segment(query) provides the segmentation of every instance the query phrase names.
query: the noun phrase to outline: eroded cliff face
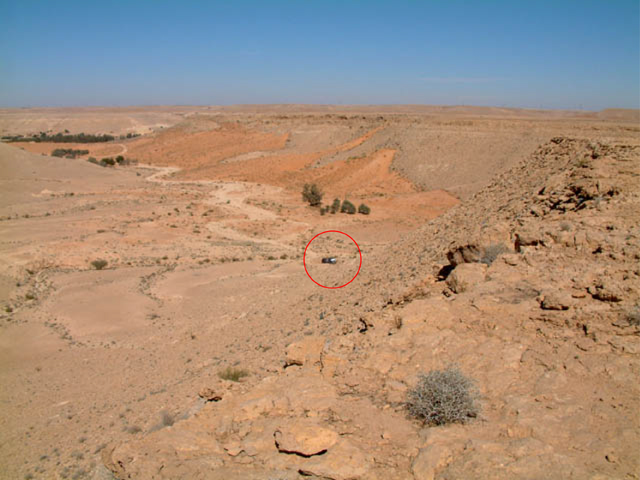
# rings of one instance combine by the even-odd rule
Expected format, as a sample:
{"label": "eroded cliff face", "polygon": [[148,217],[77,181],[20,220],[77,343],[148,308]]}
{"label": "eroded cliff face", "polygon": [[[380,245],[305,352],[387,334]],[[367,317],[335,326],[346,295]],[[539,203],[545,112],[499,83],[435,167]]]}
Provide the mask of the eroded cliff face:
{"label": "eroded cliff face", "polygon": [[[344,305],[344,296],[324,301],[341,314],[330,318],[334,328],[310,334],[281,350],[282,369],[257,382],[205,381],[187,418],[124,443],[113,444],[103,450],[103,463],[118,479],[185,478],[222,479],[295,479],[307,476],[327,479],[534,478],[633,478],[638,475],[640,335],[640,152],[639,146],[559,137],[551,140],[515,167],[500,175],[487,187],[373,259],[382,267],[351,291],[352,304]],[[428,427],[407,415],[405,393],[415,385],[418,374],[454,364],[474,381],[479,393],[480,414],[465,424]]]}

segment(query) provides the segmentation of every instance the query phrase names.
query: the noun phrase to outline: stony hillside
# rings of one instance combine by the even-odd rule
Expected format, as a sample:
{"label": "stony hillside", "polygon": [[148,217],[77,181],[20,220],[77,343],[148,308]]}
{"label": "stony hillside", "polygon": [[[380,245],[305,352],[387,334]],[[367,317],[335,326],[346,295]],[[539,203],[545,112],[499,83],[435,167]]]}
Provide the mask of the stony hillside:
{"label": "stony hillside", "polygon": [[[280,351],[282,370],[257,382],[209,381],[192,395],[200,397],[182,420],[125,443],[114,443],[102,451],[103,463],[118,478],[297,479],[303,476],[338,480],[359,479],[554,478],[637,478],[640,466],[636,452],[640,439],[639,409],[640,299],[640,146],[560,137],[550,141],[467,200],[391,247],[372,248],[366,260],[372,265],[351,288],[309,297],[303,307],[316,319],[303,338]],[[476,384],[480,413],[465,424],[427,426],[408,415],[405,402],[420,373],[455,365]]]}

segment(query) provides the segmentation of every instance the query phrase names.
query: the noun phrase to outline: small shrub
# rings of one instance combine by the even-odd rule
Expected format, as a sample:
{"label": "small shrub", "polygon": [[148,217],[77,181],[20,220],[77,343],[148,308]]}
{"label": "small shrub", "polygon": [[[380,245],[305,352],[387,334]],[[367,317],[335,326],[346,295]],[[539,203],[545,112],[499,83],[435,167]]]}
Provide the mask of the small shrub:
{"label": "small shrub", "polygon": [[577,165],[580,168],[589,168],[591,164],[591,162],[586,158],[585,158],[578,160]]}
{"label": "small shrub", "polygon": [[115,159],[116,162],[120,165],[122,165],[125,161],[125,157],[121,155],[118,155]]}
{"label": "small shrub", "polygon": [[358,208],[358,213],[366,215],[369,215],[371,211],[370,207],[369,207],[365,204],[360,204],[360,205]]}
{"label": "small shrub", "polygon": [[491,265],[496,258],[500,255],[509,251],[509,250],[505,245],[501,244],[493,244],[487,246],[483,248],[483,252],[479,262],[487,265]]}
{"label": "small shrub", "polygon": [[442,371],[434,370],[426,374],[420,374],[417,385],[408,392],[408,409],[412,415],[421,419],[428,425],[441,425],[451,423],[465,423],[469,418],[477,416],[478,410],[476,404],[472,381],[463,375],[457,368],[450,367]]}
{"label": "small shrub", "polygon": [[71,457],[77,460],[81,460],[84,459],[84,454],[81,452],[77,450],[71,453]]}
{"label": "small shrub", "polygon": [[305,184],[303,188],[302,196],[303,200],[308,202],[310,206],[317,206],[321,204],[323,193],[319,187],[315,184]]}
{"label": "small shrub", "polygon": [[104,166],[115,166],[115,161],[113,158],[109,157],[105,158],[102,158],[100,162],[101,165]]}
{"label": "small shrub", "polygon": [[92,260],[91,265],[97,270],[101,270],[107,266],[108,262],[106,260],[100,259],[98,259],[93,261]]}
{"label": "small shrub", "polygon": [[340,209],[341,203],[340,199],[336,198],[335,198],[330,208],[330,212],[333,214],[336,214]]}
{"label": "small shrub", "polygon": [[222,379],[237,382],[242,378],[248,376],[249,372],[243,369],[239,369],[229,366],[217,374]]}
{"label": "small shrub", "polygon": [[82,468],[76,470],[72,477],[72,480],[81,480],[87,478],[88,473]]}
{"label": "small shrub", "polygon": [[627,320],[630,326],[640,326],[640,306],[636,305],[627,315]]}
{"label": "small shrub", "polygon": [[174,424],[175,420],[173,416],[168,412],[166,411],[162,411],[161,414],[161,421],[164,426],[171,426]]}
{"label": "small shrub", "polygon": [[354,214],[356,213],[356,209],[355,205],[348,200],[345,199],[342,203],[342,205],[340,211],[341,213]]}
{"label": "small shrub", "polygon": [[162,429],[166,427],[171,426],[175,423],[175,419],[170,413],[164,410],[160,414],[160,421],[158,422],[149,429],[149,432],[154,432]]}

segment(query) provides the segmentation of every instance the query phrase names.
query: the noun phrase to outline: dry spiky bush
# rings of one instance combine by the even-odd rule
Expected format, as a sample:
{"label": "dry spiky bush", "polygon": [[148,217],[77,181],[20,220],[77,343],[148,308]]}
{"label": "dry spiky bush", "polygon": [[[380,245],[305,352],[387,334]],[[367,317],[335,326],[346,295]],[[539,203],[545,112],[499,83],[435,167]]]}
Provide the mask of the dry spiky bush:
{"label": "dry spiky bush", "polygon": [[472,381],[464,375],[456,367],[450,367],[444,370],[433,370],[426,374],[420,374],[417,385],[408,392],[408,409],[412,415],[421,419],[428,425],[441,425],[451,423],[464,423],[473,417],[477,416],[478,410]]}
{"label": "dry spiky bush", "polygon": [[482,255],[479,262],[487,265],[491,265],[499,255],[509,252],[509,249],[505,245],[498,243],[487,246],[483,248]]}

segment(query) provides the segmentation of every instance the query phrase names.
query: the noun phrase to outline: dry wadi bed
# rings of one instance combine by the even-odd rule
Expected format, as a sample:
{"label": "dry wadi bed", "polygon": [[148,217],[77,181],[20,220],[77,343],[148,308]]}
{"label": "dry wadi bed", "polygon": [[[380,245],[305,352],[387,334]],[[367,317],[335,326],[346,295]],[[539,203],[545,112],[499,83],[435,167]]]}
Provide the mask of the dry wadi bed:
{"label": "dry wadi bed", "polygon": [[[99,144],[0,143],[0,469],[2,478],[176,479],[367,479],[550,478],[632,479],[639,477],[640,233],[640,133],[638,111],[552,112],[480,108],[250,106],[240,107],[0,110],[0,135],[63,131],[142,136]],[[408,415],[405,402],[420,373],[455,365],[476,384],[480,413],[465,424],[427,426]],[[301,258],[312,236],[328,229],[352,235],[362,251],[362,268],[356,280],[343,289],[325,290],[308,279]],[[334,233],[312,243],[307,254],[309,272],[331,286],[345,283],[359,264],[357,249],[346,237]],[[321,214],[303,203],[299,191],[309,181],[321,185],[329,205],[335,197],[371,206],[371,215]],[[138,165],[107,168],[87,162],[85,158],[120,155],[138,160]],[[48,157],[53,148],[87,148],[90,154],[76,160]],[[337,265],[321,265],[322,256],[337,256]]]}

